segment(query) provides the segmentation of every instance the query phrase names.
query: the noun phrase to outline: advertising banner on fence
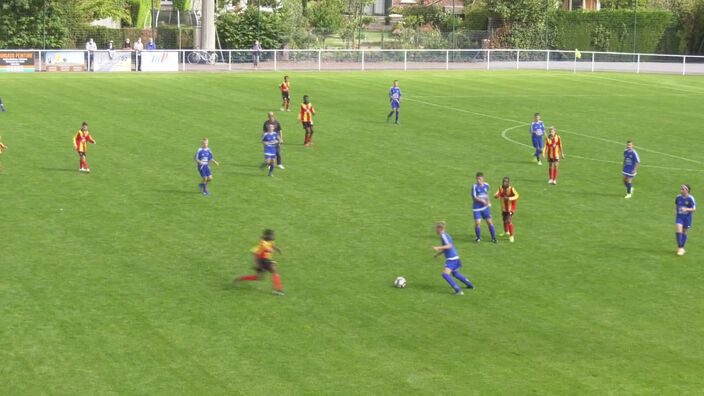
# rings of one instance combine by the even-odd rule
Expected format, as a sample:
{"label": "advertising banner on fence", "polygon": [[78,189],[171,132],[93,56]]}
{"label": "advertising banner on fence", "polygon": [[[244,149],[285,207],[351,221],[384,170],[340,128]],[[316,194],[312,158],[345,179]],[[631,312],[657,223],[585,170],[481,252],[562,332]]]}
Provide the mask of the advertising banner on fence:
{"label": "advertising banner on fence", "polygon": [[47,51],[45,59],[46,67],[46,71],[51,72],[74,72],[85,71],[85,52],[81,51]]}
{"label": "advertising banner on fence", "polygon": [[142,54],[142,71],[148,72],[149,71],[179,71],[179,57],[180,53],[177,51],[144,51]]}
{"label": "advertising banner on fence", "polygon": [[0,52],[0,72],[35,72],[34,57],[34,53],[30,52]]}
{"label": "advertising banner on fence", "polygon": [[94,70],[97,72],[127,72],[131,71],[131,51],[99,51],[95,53],[94,60]]}

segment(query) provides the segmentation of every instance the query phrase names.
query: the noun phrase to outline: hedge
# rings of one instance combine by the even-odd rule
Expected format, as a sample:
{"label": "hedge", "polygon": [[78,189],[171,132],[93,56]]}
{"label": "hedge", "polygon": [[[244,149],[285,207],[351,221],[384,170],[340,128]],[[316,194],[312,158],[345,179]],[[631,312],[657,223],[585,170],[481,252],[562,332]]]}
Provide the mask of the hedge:
{"label": "hedge", "polygon": [[[598,50],[622,52],[632,52],[634,39],[633,30],[634,10],[617,10],[585,11],[578,12],[562,11],[554,11],[549,15],[550,47],[554,49],[567,49],[578,48],[582,50]],[[636,52],[647,53],[681,53],[681,44],[677,30],[678,26],[676,13],[667,11],[638,11],[637,18],[637,29]]]}
{"label": "hedge", "polygon": [[138,28],[146,28],[151,26],[151,16],[152,0],[128,0],[130,5],[132,21],[134,26]]}
{"label": "hedge", "polygon": [[[153,33],[151,29],[128,28],[118,29],[113,29],[100,26],[87,26],[71,33],[69,46],[73,48],[84,49],[86,41],[90,38],[94,39],[99,50],[107,48],[108,41],[112,40],[115,48],[121,49],[123,41],[128,37],[133,44],[138,38],[142,38],[143,43],[146,43]],[[161,26],[155,33],[155,42],[158,49],[179,49],[179,44],[178,38],[179,30],[177,26]],[[193,48],[193,27],[181,27],[181,48]]]}

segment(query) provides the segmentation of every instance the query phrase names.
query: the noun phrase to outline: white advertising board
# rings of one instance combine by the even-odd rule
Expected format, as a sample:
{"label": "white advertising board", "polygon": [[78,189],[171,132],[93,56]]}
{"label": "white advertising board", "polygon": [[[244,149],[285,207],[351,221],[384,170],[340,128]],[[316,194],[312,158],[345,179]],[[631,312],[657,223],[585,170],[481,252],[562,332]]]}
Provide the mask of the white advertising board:
{"label": "white advertising board", "polygon": [[152,72],[156,71],[160,72],[167,71],[171,71],[175,72],[179,71],[179,59],[180,53],[177,51],[142,51],[142,71],[147,72]]}
{"label": "white advertising board", "polygon": [[128,72],[132,70],[131,59],[131,51],[97,51],[94,56],[94,68],[96,72]]}

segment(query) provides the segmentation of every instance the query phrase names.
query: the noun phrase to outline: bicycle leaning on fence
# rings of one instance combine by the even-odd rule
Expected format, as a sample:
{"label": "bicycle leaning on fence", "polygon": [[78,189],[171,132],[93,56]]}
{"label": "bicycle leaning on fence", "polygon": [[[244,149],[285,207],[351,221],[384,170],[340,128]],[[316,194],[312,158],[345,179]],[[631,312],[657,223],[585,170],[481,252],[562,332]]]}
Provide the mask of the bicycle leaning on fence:
{"label": "bicycle leaning on fence", "polygon": [[189,53],[187,57],[188,63],[193,64],[198,64],[202,63],[211,65],[216,63],[218,59],[217,52],[211,52],[202,50],[198,50]]}

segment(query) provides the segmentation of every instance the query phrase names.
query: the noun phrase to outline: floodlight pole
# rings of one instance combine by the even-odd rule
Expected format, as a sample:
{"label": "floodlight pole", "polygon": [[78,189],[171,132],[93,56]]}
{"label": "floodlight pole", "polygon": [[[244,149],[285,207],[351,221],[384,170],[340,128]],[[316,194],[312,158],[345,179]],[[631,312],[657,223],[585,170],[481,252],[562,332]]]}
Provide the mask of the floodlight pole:
{"label": "floodlight pole", "polygon": [[44,0],[43,5],[43,13],[42,17],[43,21],[43,49],[46,49],[46,0]]}
{"label": "floodlight pole", "polygon": [[637,35],[637,18],[638,4],[638,0],[635,0],[634,17],[634,33],[633,31],[634,36],[633,49],[633,53],[636,53]]}
{"label": "floodlight pole", "polygon": [[454,49],[455,47],[455,0],[453,0],[452,3],[452,33],[451,48]]}
{"label": "floodlight pole", "polygon": [[261,9],[260,0],[257,0],[258,11],[257,18],[257,40],[261,42],[260,31],[260,27]]}
{"label": "floodlight pole", "polygon": [[546,0],[546,20],[545,35],[546,49],[549,49],[549,4],[550,0]]}

